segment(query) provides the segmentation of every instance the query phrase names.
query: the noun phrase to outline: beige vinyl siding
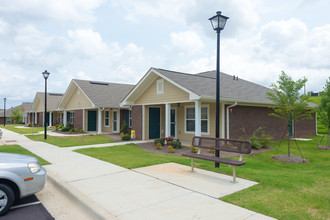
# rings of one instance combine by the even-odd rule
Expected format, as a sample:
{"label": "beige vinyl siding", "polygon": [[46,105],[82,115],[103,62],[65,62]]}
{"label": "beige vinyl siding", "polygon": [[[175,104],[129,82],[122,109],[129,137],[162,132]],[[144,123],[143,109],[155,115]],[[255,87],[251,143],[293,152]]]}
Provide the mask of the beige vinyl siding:
{"label": "beige vinyl siding", "polygon": [[44,106],[40,101],[39,97],[38,96],[34,107],[36,113],[37,112],[43,112],[44,110]]}
{"label": "beige vinyl siding", "polygon": [[135,102],[135,104],[139,105],[140,104],[157,103],[162,102],[162,103],[167,102],[176,102],[185,101],[189,100],[189,94],[181,89],[165,80],[164,81],[164,93],[162,94],[157,94],[157,80],[162,78],[158,77],[145,91]]}
{"label": "beige vinyl siding", "polygon": [[[196,104],[194,103],[185,103],[183,104],[181,103],[180,107],[177,107],[177,131],[178,139],[183,140],[187,140],[191,141],[193,137],[196,134],[193,134],[185,133],[185,106],[193,106]],[[209,135],[203,134],[202,132],[202,136],[209,137],[215,137],[215,119],[216,105],[217,104],[213,103],[202,102],[201,105],[208,105],[209,109],[209,121],[208,119],[209,127],[208,125],[209,131]],[[220,136],[221,134],[221,125],[220,127]],[[222,113],[220,108],[220,110],[220,116]],[[221,121],[221,116],[220,119]]]}
{"label": "beige vinyl siding", "polygon": [[64,108],[65,109],[77,109],[88,108],[92,107],[92,105],[91,103],[86,97],[80,90],[78,87],[76,88],[75,88],[73,93],[69,100]]}

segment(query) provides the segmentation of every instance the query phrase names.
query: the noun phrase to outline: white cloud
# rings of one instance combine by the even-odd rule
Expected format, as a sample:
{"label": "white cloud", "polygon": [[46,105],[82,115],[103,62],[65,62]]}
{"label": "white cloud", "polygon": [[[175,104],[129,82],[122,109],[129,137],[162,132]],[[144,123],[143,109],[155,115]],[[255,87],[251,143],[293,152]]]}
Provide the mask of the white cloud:
{"label": "white cloud", "polygon": [[106,0],[49,0],[45,1],[41,0],[0,0],[0,12],[3,16],[10,15],[10,20],[14,19],[13,20],[21,22],[26,22],[25,19],[37,20],[45,18],[61,21],[80,22],[87,22],[94,21],[93,9],[98,8]]}
{"label": "white cloud", "polygon": [[108,50],[107,46],[103,41],[101,35],[97,32],[92,31],[94,30],[84,29],[77,29],[79,30],[72,31],[68,31],[68,36],[70,40],[70,42],[68,46],[68,50],[78,56],[90,57],[107,54]]}
{"label": "white cloud", "polygon": [[173,31],[170,35],[171,41],[171,47],[172,53],[177,53],[177,51],[182,55],[193,55],[202,50],[205,46],[203,42],[195,32],[189,31],[184,31],[186,32],[173,33]]}

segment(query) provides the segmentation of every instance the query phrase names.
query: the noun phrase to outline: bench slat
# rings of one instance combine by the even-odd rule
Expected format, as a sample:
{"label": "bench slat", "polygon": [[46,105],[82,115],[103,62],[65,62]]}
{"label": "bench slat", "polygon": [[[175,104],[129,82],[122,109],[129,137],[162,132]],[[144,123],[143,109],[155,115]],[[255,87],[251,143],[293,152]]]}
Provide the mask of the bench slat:
{"label": "bench slat", "polygon": [[221,158],[210,156],[203,155],[194,153],[183,153],[182,156],[186,156],[192,158],[201,159],[215,162],[222,163],[234,166],[241,166],[246,164],[244,163],[246,162],[242,161],[233,160],[225,158]]}

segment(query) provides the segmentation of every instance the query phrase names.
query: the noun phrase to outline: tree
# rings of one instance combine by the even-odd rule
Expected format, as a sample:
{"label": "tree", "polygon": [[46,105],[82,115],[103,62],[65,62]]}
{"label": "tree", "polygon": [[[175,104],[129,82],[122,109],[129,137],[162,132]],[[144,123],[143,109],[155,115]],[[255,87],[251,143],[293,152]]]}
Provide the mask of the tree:
{"label": "tree", "polygon": [[321,121],[321,123],[328,127],[328,141],[327,146],[330,146],[330,107],[330,76],[326,81],[323,94],[321,100],[321,104],[320,104],[318,113],[319,113]]}
{"label": "tree", "polygon": [[[286,75],[283,70],[282,73],[279,77],[277,84],[272,83],[270,87],[273,89],[273,92],[268,92],[266,97],[270,100],[274,102],[275,106],[271,108],[275,111],[269,115],[285,120],[289,128],[292,121],[296,122],[300,120],[308,119],[312,119],[312,114],[314,111],[314,109],[310,108],[308,102],[308,95],[300,94],[299,91],[303,88],[305,83],[306,83],[307,79],[300,79],[296,81],[292,80],[290,76]],[[288,135],[288,155],[290,158],[290,135]]]}
{"label": "tree", "polygon": [[13,111],[12,112],[12,113],[10,117],[13,122],[14,120],[14,123],[20,123],[18,122],[22,121],[23,117],[23,115],[19,110],[19,108],[17,108]]}

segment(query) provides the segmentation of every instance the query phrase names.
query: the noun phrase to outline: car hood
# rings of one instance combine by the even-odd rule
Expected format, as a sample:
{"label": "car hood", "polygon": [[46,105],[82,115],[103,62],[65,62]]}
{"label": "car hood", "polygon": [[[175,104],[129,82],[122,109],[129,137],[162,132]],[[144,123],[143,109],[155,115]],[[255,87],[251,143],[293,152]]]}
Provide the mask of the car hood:
{"label": "car hood", "polygon": [[27,162],[25,163],[32,162],[38,162],[38,160],[34,157],[26,155],[19,154],[5,153],[0,153],[0,163],[11,162]]}

